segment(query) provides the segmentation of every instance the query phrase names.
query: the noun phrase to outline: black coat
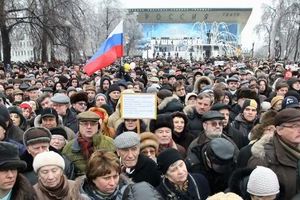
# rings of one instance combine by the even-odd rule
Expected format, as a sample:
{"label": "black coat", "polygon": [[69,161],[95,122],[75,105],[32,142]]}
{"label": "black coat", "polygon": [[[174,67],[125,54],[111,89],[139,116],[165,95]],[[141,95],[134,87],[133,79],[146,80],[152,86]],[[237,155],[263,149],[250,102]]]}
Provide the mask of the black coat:
{"label": "black coat", "polygon": [[187,128],[190,133],[191,134],[195,137],[198,137],[199,135],[203,130],[202,119],[202,115],[198,114],[195,108],[193,108],[193,112],[192,112],[187,115],[188,121]]}
{"label": "black coat", "polygon": [[189,133],[185,130],[183,132],[178,134],[174,131],[173,130],[172,137],[173,139],[176,144],[180,145],[186,149],[184,150],[187,150],[192,141],[195,139],[195,136]]}
{"label": "black coat", "polygon": [[6,134],[8,138],[9,139],[13,140],[22,144],[23,144],[23,137],[24,131],[20,128],[12,124],[14,123],[10,120],[9,119],[9,123],[8,128],[6,132]]}
{"label": "black coat", "polygon": [[38,199],[34,190],[31,184],[30,183],[23,175],[19,174],[18,173],[17,178],[15,184],[12,189],[11,200],[33,200]]}
{"label": "black coat", "polygon": [[132,173],[125,172],[127,173],[125,174],[135,182],[140,182],[144,181],[149,183],[153,186],[155,187],[159,185],[161,180],[160,176],[160,172],[157,170],[157,166],[155,162],[151,159],[141,154],[140,154],[136,165],[134,169],[132,169]]}
{"label": "black coat", "polygon": [[189,174],[188,177],[188,187],[187,192],[184,192],[176,190],[174,185],[166,178],[164,178],[162,182],[157,188],[157,189],[162,196],[165,200],[203,200],[207,198],[210,194],[210,189],[208,183],[206,179],[203,175],[199,174]]}
{"label": "black coat", "polygon": [[158,114],[170,114],[177,111],[182,112],[183,110],[183,105],[179,99],[176,95],[174,95],[170,97],[167,97],[164,99],[162,101],[158,106]]}
{"label": "black coat", "polygon": [[253,145],[253,143],[251,144],[249,144],[240,149],[240,152],[238,156],[237,163],[237,168],[242,168],[247,167],[248,160],[250,159],[252,155],[251,150],[251,149]]}
{"label": "black coat", "polygon": [[63,116],[63,125],[71,129],[76,133],[79,131],[79,127],[77,118],[75,113],[74,113],[69,109],[67,109],[66,114],[67,115]]}

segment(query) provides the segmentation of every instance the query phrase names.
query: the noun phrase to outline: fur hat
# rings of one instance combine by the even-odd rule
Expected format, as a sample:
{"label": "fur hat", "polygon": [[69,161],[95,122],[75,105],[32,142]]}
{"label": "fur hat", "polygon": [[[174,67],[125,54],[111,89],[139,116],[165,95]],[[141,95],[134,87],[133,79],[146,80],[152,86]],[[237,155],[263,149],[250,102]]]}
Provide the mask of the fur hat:
{"label": "fur hat", "polygon": [[16,145],[9,142],[6,142],[0,141],[0,155],[1,153],[0,162],[0,170],[22,169],[25,169],[27,165],[25,161],[20,160],[19,155],[18,148]]}
{"label": "fur hat", "polygon": [[43,152],[36,155],[33,161],[33,168],[36,173],[37,173],[40,168],[45,166],[54,165],[60,167],[63,171],[65,167],[65,162],[63,158],[57,153],[53,151],[49,151],[47,152]]}
{"label": "fur hat", "polygon": [[171,165],[176,162],[180,160],[183,160],[182,156],[180,154],[177,149],[172,148],[168,148],[163,151],[158,155],[157,160],[158,169],[163,173],[161,174],[166,174],[166,173]]}
{"label": "fur hat", "polygon": [[150,125],[149,128],[152,133],[155,133],[156,130],[163,127],[171,128],[169,129],[173,130],[173,125],[171,116],[166,114],[159,114],[157,117],[157,119],[153,119],[150,121]]}
{"label": "fur hat", "polygon": [[237,92],[237,99],[245,98],[250,99],[256,99],[257,97],[257,96],[256,92],[248,88],[244,87],[240,88]]}
{"label": "fur hat", "polygon": [[250,140],[253,140],[261,138],[263,134],[264,128],[270,125],[274,125],[275,123],[275,117],[277,113],[278,112],[274,110],[270,110],[262,114],[260,118],[259,123],[255,125],[251,131],[250,138]]}
{"label": "fur hat", "polygon": [[84,92],[80,92],[73,94],[70,98],[71,104],[74,104],[80,101],[88,102],[88,97],[86,93]]}
{"label": "fur hat", "polygon": [[164,99],[167,97],[168,97],[172,96],[172,92],[169,90],[165,89],[161,89],[158,93],[157,91],[157,97],[163,100]]}
{"label": "fur hat", "polygon": [[144,132],[140,134],[140,148],[141,152],[144,148],[148,147],[152,147],[155,148],[156,152],[158,152],[159,144],[158,140],[155,134],[154,134],[150,132]]}

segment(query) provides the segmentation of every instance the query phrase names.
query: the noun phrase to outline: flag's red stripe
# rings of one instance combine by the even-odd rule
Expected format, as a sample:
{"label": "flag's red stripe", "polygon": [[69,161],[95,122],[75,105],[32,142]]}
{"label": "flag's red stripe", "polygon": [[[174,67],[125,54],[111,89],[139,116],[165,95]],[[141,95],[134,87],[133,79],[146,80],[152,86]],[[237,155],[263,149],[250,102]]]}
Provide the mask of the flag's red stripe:
{"label": "flag's red stripe", "polygon": [[109,50],[100,56],[96,59],[89,63],[83,68],[86,73],[90,76],[91,75],[95,72],[108,66],[112,64],[118,58],[122,57],[123,55],[123,47],[122,45],[118,45],[113,47]]}

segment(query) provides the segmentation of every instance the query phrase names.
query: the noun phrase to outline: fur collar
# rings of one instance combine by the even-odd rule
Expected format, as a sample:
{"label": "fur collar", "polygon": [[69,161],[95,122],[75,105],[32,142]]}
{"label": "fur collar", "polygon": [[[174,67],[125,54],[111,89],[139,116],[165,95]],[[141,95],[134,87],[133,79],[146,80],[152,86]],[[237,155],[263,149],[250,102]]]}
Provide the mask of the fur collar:
{"label": "fur collar", "polygon": [[213,84],[212,80],[208,77],[204,76],[202,76],[196,80],[194,84],[194,88],[193,92],[197,94],[200,93],[199,89],[200,82],[204,82],[204,81],[209,83],[209,85],[212,85]]}
{"label": "fur collar", "polygon": [[167,97],[164,99],[162,101],[158,106],[158,110],[161,110],[165,108],[166,106],[167,108],[167,105],[171,102],[175,100],[179,100],[179,97],[177,95],[173,94],[172,96],[168,97]]}
{"label": "fur collar", "polygon": [[264,136],[260,138],[257,142],[254,143],[251,149],[251,152],[253,156],[258,158],[265,159],[265,152],[266,154],[265,149],[265,145],[271,142],[273,138],[273,135],[264,135]]}

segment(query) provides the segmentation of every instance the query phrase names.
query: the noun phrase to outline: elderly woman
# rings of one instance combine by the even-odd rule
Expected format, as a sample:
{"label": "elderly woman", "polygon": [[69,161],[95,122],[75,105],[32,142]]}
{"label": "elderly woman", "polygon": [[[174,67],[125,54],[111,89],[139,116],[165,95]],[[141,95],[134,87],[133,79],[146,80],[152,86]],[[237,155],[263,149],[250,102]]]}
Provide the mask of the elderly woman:
{"label": "elderly woman", "polygon": [[35,156],[33,163],[33,167],[38,176],[38,182],[34,186],[38,199],[49,200],[53,200],[70,199],[70,195],[75,181],[68,180],[64,173],[65,163],[63,158],[59,154],[52,151],[48,152],[42,152]]}
{"label": "elderly woman", "polygon": [[199,174],[189,174],[185,163],[179,152],[176,149],[170,148],[165,150],[158,155],[157,160],[158,167],[161,171],[164,176],[162,181],[160,185],[159,185],[157,189],[164,199],[168,199],[169,200],[174,199],[189,200],[194,199],[192,200],[197,200],[206,199],[209,195],[210,191],[208,183],[206,179],[203,175]]}
{"label": "elderly woman", "polygon": [[156,158],[158,153],[159,143],[157,138],[154,133],[148,132],[144,132],[140,134],[140,152],[144,155],[150,158],[156,162],[157,158]]}

